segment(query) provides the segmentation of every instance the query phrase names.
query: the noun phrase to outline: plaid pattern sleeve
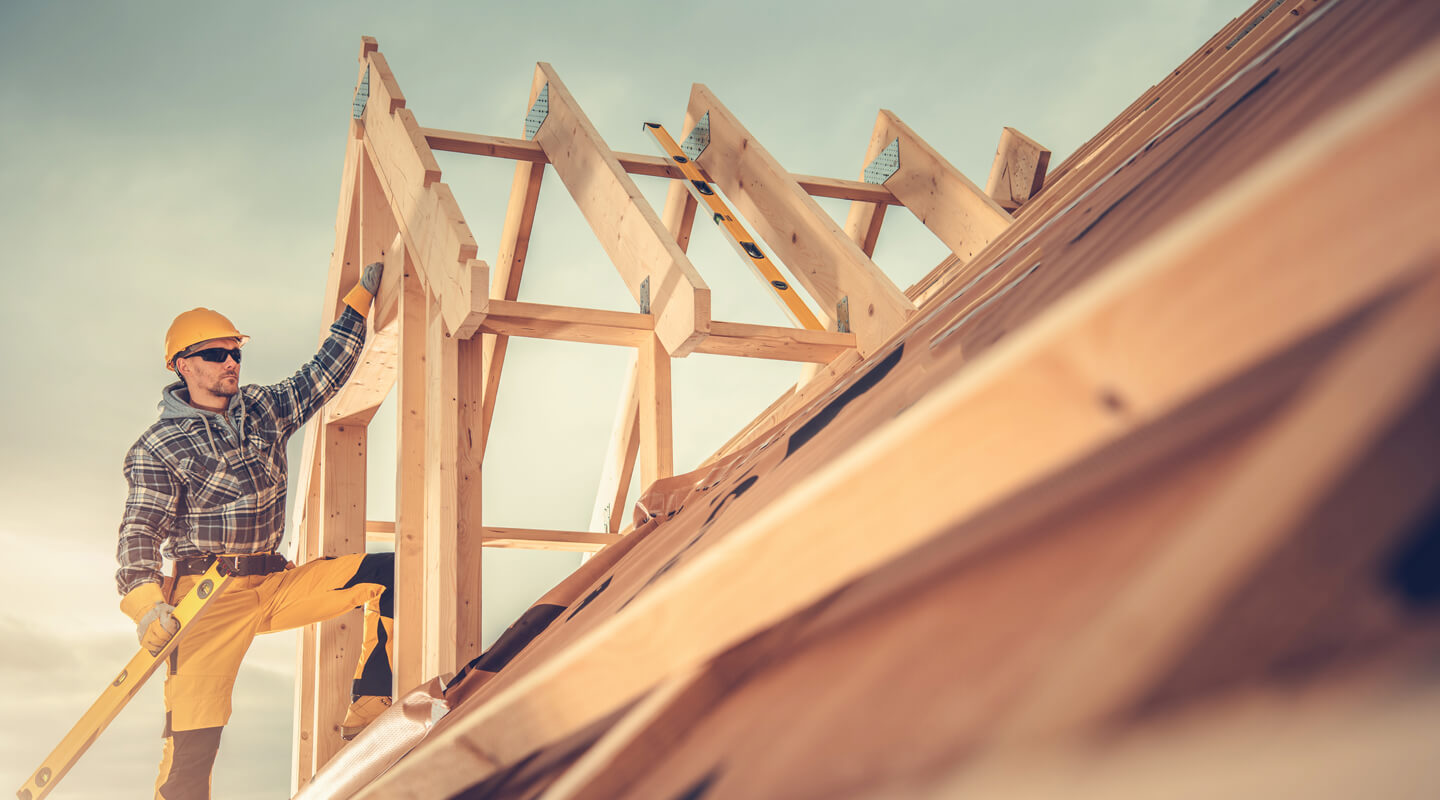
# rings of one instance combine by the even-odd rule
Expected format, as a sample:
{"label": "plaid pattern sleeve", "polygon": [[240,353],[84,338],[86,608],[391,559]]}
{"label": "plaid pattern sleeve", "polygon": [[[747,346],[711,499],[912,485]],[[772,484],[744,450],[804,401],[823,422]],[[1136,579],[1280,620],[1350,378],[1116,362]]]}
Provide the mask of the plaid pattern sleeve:
{"label": "plaid pattern sleeve", "polygon": [[180,488],[166,464],[149,450],[143,438],[128,451],[124,464],[128,490],[119,536],[117,556],[120,567],[115,575],[121,595],[146,582],[160,583],[162,577],[161,544],[166,532],[175,520],[180,501]]}
{"label": "plaid pattern sleeve", "polygon": [[281,423],[281,439],[287,438],[296,431],[334,395],[353,371],[365,339],[365,317],[346,305],[342,313],[332,325],[328,336],[315,356],[290,378],[265,388],[275,404],[275,412]]}

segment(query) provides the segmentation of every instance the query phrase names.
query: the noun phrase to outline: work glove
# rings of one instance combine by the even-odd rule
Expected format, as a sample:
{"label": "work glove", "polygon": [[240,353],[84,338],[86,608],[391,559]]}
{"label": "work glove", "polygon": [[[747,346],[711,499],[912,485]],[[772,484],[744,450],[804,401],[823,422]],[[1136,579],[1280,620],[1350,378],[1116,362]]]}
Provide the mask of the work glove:
{"label": "work glove", "polygon": [[174,618],[175,607],[165,601],[159,586],[154,583],[145,583],[133,589],[121,599],[121,610],[137,622],[137,636],[142,647],[153,655],[158,655],[180,628],[179,621]]}
{"label": "work glove", "polygon": [[360,280],[360,285],[374,296],[378,293],[384,266],[383,262],[374,262],[364,267]]}
{"label": "work glove", "polygon": [[373,300],[378,292],[383,272],[383,262],[374,262],[364,267],[359,283],[347,293],[343,299],[344,303],[352,308],[363,316],[368,315]]}

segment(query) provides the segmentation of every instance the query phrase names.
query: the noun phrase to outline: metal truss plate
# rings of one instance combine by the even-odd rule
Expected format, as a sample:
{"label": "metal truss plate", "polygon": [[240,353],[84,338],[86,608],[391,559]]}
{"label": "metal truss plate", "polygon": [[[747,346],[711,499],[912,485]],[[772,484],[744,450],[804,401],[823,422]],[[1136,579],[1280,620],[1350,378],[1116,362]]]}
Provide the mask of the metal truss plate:
{"label": "metal truss plate", "polygon": [[866,183],[877,184],[883,184],[898,171],[900,163],[899,157],[898,136],[878,154],[864,170],[863,176]]}
{"label": "metal truss plate", "polygon": [[358,120],[362,118],[367,104],[370,92],[369,80],[370,74],[370,69],[367,65],[363,78],[354,95],[352,115],[354,119]]}
{"label": "metal truss plate", "polygon": [[851,333],[848,300],[848,296],[839,299],[841,300],[837,303],[836,326],[836,331],[842,333]]}
{"label": "metal truss plate", "polygon": [[650,288],[650,279],[648,276],[642,283],[640,289],[641,296],[640,303],[640,313],[645,314],[651,313]]}
{"label": "metal truss plate", "polygon": [[532,140],[538,131],[548,115],[548,81],[542,88],[526,117],[525,139]]}
{"label": "metal truss plate", "polygon": [[699,120],[680,145],[681,151],[692,161],[697,160],[707,147],[710,141],[710,118],[707,111],[704,116]]}

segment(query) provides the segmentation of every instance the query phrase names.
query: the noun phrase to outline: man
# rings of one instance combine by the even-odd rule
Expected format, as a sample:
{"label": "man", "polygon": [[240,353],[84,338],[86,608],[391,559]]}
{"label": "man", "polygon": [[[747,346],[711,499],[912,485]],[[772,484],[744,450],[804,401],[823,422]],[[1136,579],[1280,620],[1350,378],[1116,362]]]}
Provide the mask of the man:
{"label": "man", "polygon": [[[210,777],[222,730],[230,715],[233,683],[244,654],[255,634],[290,629],[334,617],[358,606],[365,607],[364,638],[343,733],[349,739],[391,703],[390,643],[393,632],[393,554],[359,554],[315,561],[296,568],[275,552],[283,536],[287,473],[286,441],[337,392],[354,368],[364,340],[365,320],[380,282],[382,264],[368,264],[316,356],[291,377],[272,386],[239,385],[241,348],[248,340],[224,316],[203,307],[178,315],[165,336],[165,363],[180,379],[163,389],[160,419],[141,435],[125,457],[124,470],[130,488],[119,533],[117,582],[123,611],[135,621],[142,646],[157,654],[178,630],[173,606],[218,557],[235,577],[169,656],[165,688],[166,726],[156,797],[173,800],[210,797]],[[161,554],[174,560],[173,580],[163,580]]]}

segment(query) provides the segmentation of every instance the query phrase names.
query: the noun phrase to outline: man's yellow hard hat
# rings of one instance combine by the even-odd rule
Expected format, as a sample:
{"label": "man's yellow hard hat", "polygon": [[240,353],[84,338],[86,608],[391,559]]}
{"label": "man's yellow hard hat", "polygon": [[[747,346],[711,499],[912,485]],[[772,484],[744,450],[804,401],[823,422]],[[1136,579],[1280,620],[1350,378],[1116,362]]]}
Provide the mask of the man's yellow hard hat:
{"label": "man's yellow hard hat", "polygon": [[226,317],[215,311],[205,308],[196,308],[178,315],[171,324],[165,337],[165,368],[173,369],[175,356],[192,345],[211,339],[222,338],[236,338],[242,347],[251,338],[238,332],[235,327]]}

